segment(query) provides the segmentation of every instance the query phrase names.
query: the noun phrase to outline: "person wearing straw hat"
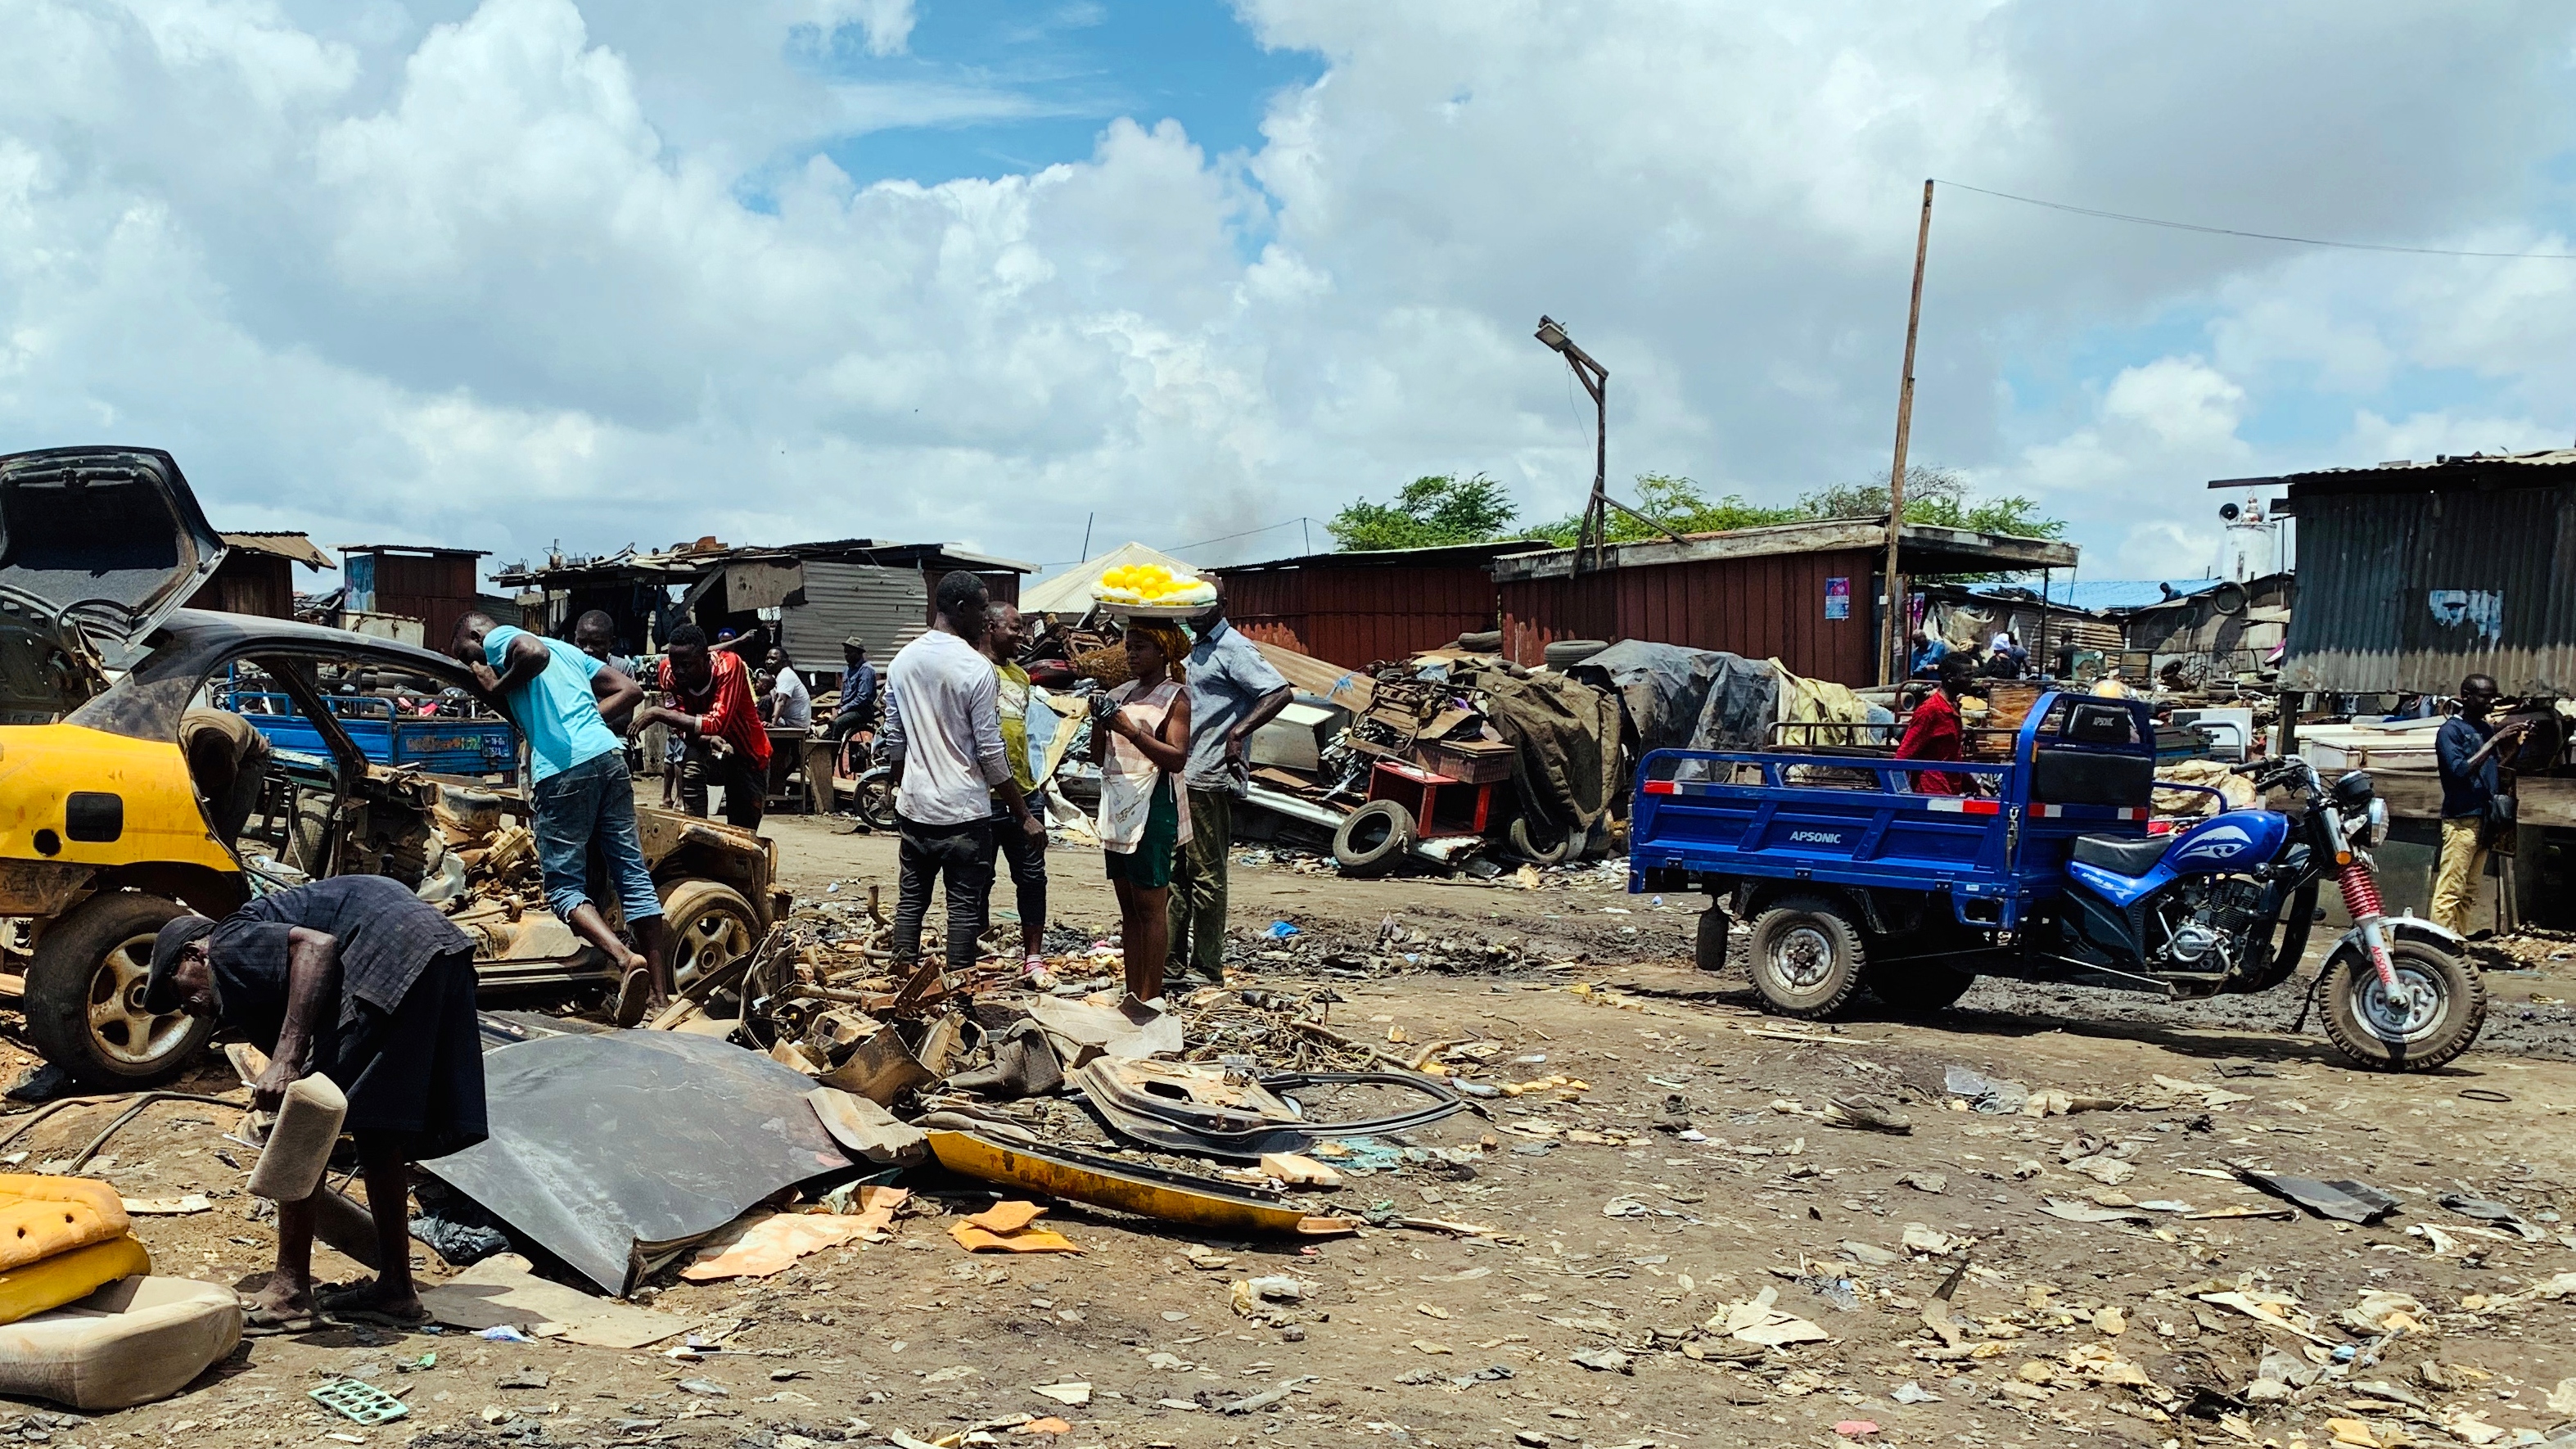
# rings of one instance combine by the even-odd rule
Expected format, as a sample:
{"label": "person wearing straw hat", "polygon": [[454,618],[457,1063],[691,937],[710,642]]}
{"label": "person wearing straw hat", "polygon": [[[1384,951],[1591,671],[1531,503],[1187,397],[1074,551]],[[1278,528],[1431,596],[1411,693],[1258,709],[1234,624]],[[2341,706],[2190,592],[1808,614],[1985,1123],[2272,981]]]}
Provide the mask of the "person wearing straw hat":
{"label": "person wearing straw hat", "polygon": [[442,1157],[485,1140],[488,1131],[472,944],[440,911],[388,877],[362,875],[330,878],[260,897],[220,922],[197,915],[180,915],[157,934],[142,1002],[148,1012],[214,1019],[271,1057],[253,1089],[254,1106],[273,1111],[296,1080],[319,1073],[342,1091],[378,1241],[379,1276],[317,1305],[311,1278],[311,1247],[322,1188],[301,1202],[279,1204],[277,1262],[269,1284],[246,1305],[254,1327],[294,1331],[313,1326],[318,1308],[344,1315],[414,1324],[428,1317],[411,1282],[407,1212],[408,1164]]}

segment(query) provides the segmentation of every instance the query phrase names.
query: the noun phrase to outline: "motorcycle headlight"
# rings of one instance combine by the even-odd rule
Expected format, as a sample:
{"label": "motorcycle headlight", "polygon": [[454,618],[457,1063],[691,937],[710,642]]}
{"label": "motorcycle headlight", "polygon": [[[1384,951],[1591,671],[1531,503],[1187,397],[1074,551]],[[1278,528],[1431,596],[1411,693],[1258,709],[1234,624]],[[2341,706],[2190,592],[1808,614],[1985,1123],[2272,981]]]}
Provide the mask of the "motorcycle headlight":
{"label": "motorcycle headlight", "polygon": [[2386,800],[2373,797],[2368,803],[2365,815],[2365,838],[2368,845],[2374,849],[2386,842],[2390,829],[2390,817]]}
{"label": "motorcycle headlight", "polygon": [[2338,809],[2348,816],[2357,816],[2374,798],[2374,789],[2371,775],[2365,770],[2353,770],[2336,779],[2331,791],[2332,798]]}

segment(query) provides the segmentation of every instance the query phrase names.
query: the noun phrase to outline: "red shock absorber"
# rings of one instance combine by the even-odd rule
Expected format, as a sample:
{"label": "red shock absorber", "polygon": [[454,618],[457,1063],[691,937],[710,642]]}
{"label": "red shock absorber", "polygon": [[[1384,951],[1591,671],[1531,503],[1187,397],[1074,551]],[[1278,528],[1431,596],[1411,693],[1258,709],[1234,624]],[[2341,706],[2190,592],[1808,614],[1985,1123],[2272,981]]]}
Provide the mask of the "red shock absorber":
{"label": "red shock absorber", "polygon": [[2373,872],[2356,862],[2342,871],[2339,876],[2339,884],[2348,915],[2356,923],[2381,916],[2384,912],[2383,902]]}

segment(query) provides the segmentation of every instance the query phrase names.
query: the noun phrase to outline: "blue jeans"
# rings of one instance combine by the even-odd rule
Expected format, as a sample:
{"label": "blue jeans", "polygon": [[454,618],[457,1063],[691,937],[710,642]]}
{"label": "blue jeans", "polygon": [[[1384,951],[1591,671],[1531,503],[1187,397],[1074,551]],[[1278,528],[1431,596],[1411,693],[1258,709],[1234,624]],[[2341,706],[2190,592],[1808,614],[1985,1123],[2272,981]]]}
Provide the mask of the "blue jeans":
{"label": "blue jeans", "polygon": [[628,926],[662,914],[661,904],[642,854],[635,819],[631,775],[621,752],[608,751],[536,783],[531,790],[537,846],[549,907],[567,923],[578,908],[591,903],[587,881],[590,850],[596,843]]}

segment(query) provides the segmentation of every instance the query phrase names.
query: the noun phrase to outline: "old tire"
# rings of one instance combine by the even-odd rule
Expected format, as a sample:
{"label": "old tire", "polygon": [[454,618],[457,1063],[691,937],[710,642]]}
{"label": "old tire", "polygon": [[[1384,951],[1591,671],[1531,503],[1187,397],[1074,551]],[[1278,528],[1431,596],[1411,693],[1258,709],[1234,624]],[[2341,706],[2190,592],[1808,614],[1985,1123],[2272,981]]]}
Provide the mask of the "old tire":
{"label": "old tire", "polygon": [[1848,919],[1839,903],[1820,896],[1798,895],[1781,899],[1763,911],[1754,923],[1750,946],[1750,969],[1753,983],[1768,1008],[1786,1016],[1820,1019],[1841,1010],[1863,986],[1867,955],[1860,930]]}
{"label": "old tire", "polygon": [[1723,907],[1712,902],[1700,916],[1696,930],[1695,961],[1699,969],[1708,972],[1722,972],[1727,966],[1727,952],[1732,921]]}
{"label": "old tire", "polygon": [[145,1014],[140,1003],[155,936],[162,926],[186,912],[179,903],[160,896],[122,891],[94,895],[44,932],[30,960],[22,1006],[30,1041],[46,1060],[66,1070],[86,1087],[118,1091],[143,1089],[168,1082],[187,1070],[213,1031],[215,1022],[178,1013],[156,1017]]}
{"label": "old tire", "polygon": [[2360,1067],[2391,1071],[2429,1071],[2451,1062],[2474,1042],[2483,1024],[2487,1003],[2480,973],[2456,957],[2422,942],[2403,940],[2389,942],[2391,962],[2402,991],[2393,997],[2382,987],[2375,972],[2358,952],[2339,951],[2318,981],[2323,1029],[2334,1046]]}
{"label": "old tire", "polygon": [[1932,962],[1918,960],[1877,967],[1868,973],[1866,985],[1871,994],[1892,1012],[1902,1016],[1929,1016],[1951,1007],[1976,983],[1976,975]]}
{"label": "old tire", "polygon": [[1332,846],[1333,857],[1344,872],[1356,875],[1378,874],[1390,868],[1415,844],[1417,824],[1403,805],[1392,801],[1371,801],[1345,817],[1335,831]]}
{"label": "old tire", "polygon": [[1560,671],[1586,661],[1610,647],[1609,641],[1599,640],[1560,640],[1545,645],[1543,651],[1544,662],[1548,668]]}
{"label": "old tire", "polygon": [[1497,653],[1501,650],[1503,634],[1498,630],[1461,633],[1452,647],[1463,651],[1475,653]]}
{"label": "old tire", "polygon": [[689,880],[676,884],[664,899],[665,923],[675,987],[685,989],[704,976],[731,965],[752,953],[760,938],[755,911],[740,893],[720,882]]}
{"label": "old tire", "polygon": [[1533,823],[1527,815],[1514,817],[1509,827],[1508,839],[1515,854],[1532,863],[1544,866],[1561,864],[1574,859],[1581,837],[1573,832],[1552,833],[1546,825]]}

